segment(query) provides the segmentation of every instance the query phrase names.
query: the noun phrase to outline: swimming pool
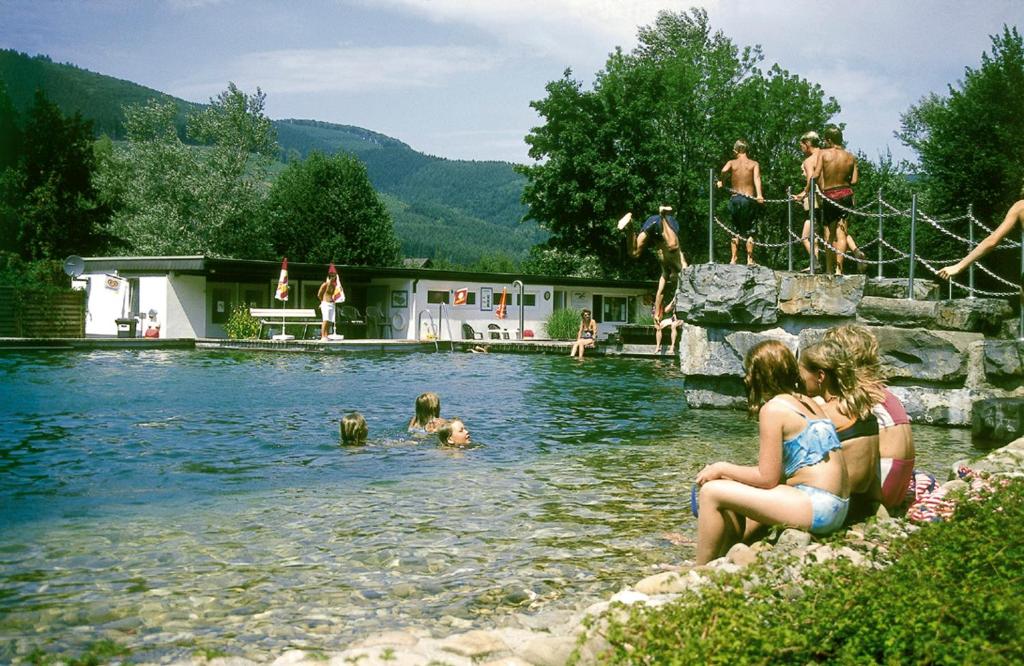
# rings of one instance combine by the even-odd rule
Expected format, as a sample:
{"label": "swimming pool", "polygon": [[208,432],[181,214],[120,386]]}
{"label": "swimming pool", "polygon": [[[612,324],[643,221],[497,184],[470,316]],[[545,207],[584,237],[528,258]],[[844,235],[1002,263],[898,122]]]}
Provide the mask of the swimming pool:
{"label": "swimming pool", "polygon": [[[694,534],[688,505],[690,481],[703,463],[721,459],[754,462],[757,428],[739,412],[684,410],[681,376],[671,361],[498,354],[313,355],[187,351],[96,351],[0,353],[0,391],[5,401],[0,433],[0,662],[38,647],[50,652],[78,649],[96,639],[111,638],[150,659],[184,656],[206,647],[263,659],[292,647],[334,650],[372,631],[419,626],[439,634],[506,621],[508,613],[543,614],[579,609],[651,573],[654,564],[692,558],[693,548],[673,546],[661,536],[668,530]],[[404,432],[416,396],[427,389],[441,394],[443,415],[463,417],[479,447],[459,452],[410,441]],[[937,470],[971,453],[969,431],[914,426],[922,467]],[[362,449],[339,448],[337,421],[349,409],[362,411],[370,425],[370,444]]]}

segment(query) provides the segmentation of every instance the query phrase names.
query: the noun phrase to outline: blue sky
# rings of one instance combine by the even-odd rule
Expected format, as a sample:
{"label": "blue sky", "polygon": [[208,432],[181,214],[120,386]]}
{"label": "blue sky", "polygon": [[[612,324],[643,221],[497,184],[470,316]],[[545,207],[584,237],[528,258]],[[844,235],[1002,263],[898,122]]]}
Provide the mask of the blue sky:
{"label": "blue sky", "polygon": [[569,68],[587,85],[615,46],[633,48],[638,25],[650,24],[659,9],[684,10],[696,4],[707,8],[712,24],[740,46],[762,44],[766,66],[775,63],[820,85],[840,102],[849,146],[873,157],[889,148],[897,158],[914,158],[892,135],[902,112],[929,92],[946,93],[947,85],[961,79],[966,65],[976,66],[1004,23],[1024,28],[1024,2],[1017,0],[949,1],[713,0],[674,2],[595,0],[230,0],[0,0],[0,47],[48,55],[55,60],[135,82],[193,101],[207,101],[232,81],[250,93],[259,85],[267,94],[267,114],[273,118],[309,118],[364,127],[400,139],[419,151],[450,158],[528,161],[523,136],[539,121],[528,103],[544,96],[543,86]]}

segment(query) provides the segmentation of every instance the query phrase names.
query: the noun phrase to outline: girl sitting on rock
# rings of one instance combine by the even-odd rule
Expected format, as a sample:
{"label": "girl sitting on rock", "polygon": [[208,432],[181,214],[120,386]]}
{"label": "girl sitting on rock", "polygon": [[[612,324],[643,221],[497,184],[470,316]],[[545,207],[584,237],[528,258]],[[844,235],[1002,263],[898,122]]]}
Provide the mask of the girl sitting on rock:
{"label": "girl sitting on rock", "polygon": [[751,416],[757,415],[759,426],[759,462],[752,467],[717,461],[701,470],[696,479],[700,487],[696,564],[703,564],[724,555],[728,549],[761,524],[798,527],[819,535],[831,533],[842,525],[848,511],[849,481],[835,428],[818,404],[798,391],[800,376],[796,357],[781,341],[769,340],[755,345],[747,354],[745,364],[748,405]]}
{"label": "girl sitting on rock", "polygon": [[881,488],[879,474],[879,426],[871,407],[885,400],[881,383],[874,372],[867,368],[857,366],[847,349],[834,340],[823,340],[800,351],[800,375],[805,393],[815,398],[836,428],[849,476],[851,506],[850,517],[853,522],[874,514],[881,500]]}
{"label": "girl sitting on rock", "polygon": [[[875,404],[871,409],[879,424],[879,439],[881,502],[889,511],[899,508],[907,499],[907,489],[914,475],[914,467],[916,455],[909,418],[902,402],[882,383],[881,388],[884,400]],[[865,327],[860,325],[843,325],[827,330],[823,339],[836,342],[848,352],[854,364],[881,378],[877,338]]]}

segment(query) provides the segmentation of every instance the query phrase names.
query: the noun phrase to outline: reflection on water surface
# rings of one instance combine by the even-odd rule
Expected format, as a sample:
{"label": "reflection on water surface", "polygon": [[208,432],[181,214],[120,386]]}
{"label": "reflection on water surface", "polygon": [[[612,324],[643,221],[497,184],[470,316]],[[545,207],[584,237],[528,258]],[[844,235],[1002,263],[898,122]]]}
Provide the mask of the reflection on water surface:
{"label": "reflection on water surface", "polygon": [[[48,651],[76,649],[97,638],[111,638],[149,656],[188,655],[198,648],[238,649],[252,656],[275,654],[293,646],[338,650],[353,638],[377,630],[417,626],[440,632],[486,625],[511,612],[534,613],[576,609],[650,573],[653,565],[692,557],[692,548],[672,546],[660,536],[668,530],[694,534],[688,504],[690,480],[704,463],[721,459],[754,462],[756,427],[739,412],[684,410],[681,378],[669,361],[586,359],[582,364],[561,356],[442,354],[351,356],[236,354],[175,351],[100,351],[80,354],[34,353],[0,355],[0,391],[6,401],[0,432],[0,661],[39,645]],[[462,416],[481,447],[456,452],[409,439],[403,430],[419,392],[438,391],[444,416]],[[915,426],[923,467],[935,470],[970,453],[968,432]],[[342,450],[337,444],[337,419],[352,408],[363,412],[370,426],[370,446]]]}

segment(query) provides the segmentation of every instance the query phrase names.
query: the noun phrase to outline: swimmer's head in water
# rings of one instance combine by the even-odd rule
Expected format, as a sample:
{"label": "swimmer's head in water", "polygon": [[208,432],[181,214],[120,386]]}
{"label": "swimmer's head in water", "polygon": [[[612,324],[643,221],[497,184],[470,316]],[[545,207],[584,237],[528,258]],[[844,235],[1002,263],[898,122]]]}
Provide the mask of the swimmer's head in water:
{"label": "swimmer's head in water", "polygon": [[430,392],[426,392],[417,397],[415,404],[415,420],[418,425],[424,426],[432,419],[440,416],[440,398],[436,393]]}
{"label": "swimmer's head in water", "polygon": [[440,444],[444,446],[468,446],[471,442],[470,434],[463,421],[459,418],[453,418],[438,428],[437,432]]}
{"label": "swimmer's head in water", "polygon": [[359,412],[351,412],[342,418],[340,424],[340,432],[341,440],[343,445],[364,445],[368,434],[368,427],[364,417]]}

